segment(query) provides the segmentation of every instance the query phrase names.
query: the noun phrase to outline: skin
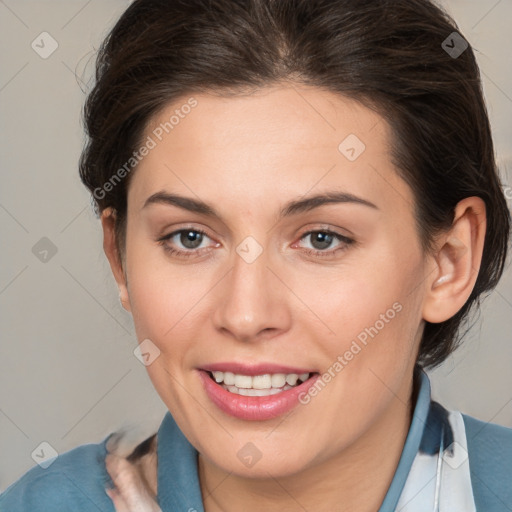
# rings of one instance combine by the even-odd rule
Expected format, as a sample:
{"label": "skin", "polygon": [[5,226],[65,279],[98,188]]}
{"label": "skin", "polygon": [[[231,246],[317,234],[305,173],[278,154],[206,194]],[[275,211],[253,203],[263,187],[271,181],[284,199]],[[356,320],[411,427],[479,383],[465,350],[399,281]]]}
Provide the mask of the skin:
{"label": "skin", "polygon": [[[382,117],[353,100],[311,87],[282,84],[245,96],[225,98],[204,94],[194,95],[199,104],[139,163],[129,187],[125,254],[115,251],[114,211],[103,211],[104,248],[117,282],[124,307],[132,313],[139,342],[149,338],[161,352],[146,371],[182,431],[199,452],[199,477],[206,511],[376,511],[383,500],[398,464],[411,420],[412,375],[425,320],[438,323],[453,316],[468,299],[478,274],[485,232],[485,205],[478,197],[466,198],[457,205],[453,227],[437,237],[433,254],[423,253],[413,214],[414,197],[410,188],[398,175],[390,160],[391,129]],[[403,309],[306,405],[300,405],[281,417],[264,421],[246,421],[226,415],[207,398],[195,369],[209,363],[225,361],[280,363],[325,372],[361,333],[397,302]],[[342,190],[373,203],[376,208],[354,203],[329,204],[279,220],[278,212],[286,202],[331,190]],[[208,202],[221,214],[221,220],[165,204],[143,205],[149,196],[163,190]],[[200,244],[185,246],[178,233],[166,245],[197,254],[188,258],[170,255],[157,239],[185,227],[207,231]],[[348,134],[355,134],[367,147],[352,163],[337,148]],[[235,250],[248,235],[259,243],[263,251],[250,265]],[[188,96],[162,110],[148,125],[143,140],[185,102]],[[236,453],[251,441],[262,455],[253,467],[244,466]],[[308,231],[327,229],[354,240],[350,245],[335,237],[323,246]],[[308,249],[328,253],[332,256],[306,254]]]}

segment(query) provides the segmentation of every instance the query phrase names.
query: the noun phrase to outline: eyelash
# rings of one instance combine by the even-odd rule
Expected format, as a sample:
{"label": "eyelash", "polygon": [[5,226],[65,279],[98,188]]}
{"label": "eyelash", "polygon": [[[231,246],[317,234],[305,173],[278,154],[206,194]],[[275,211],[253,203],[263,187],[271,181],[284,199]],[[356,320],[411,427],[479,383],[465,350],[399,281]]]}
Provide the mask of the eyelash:
{"label": "eyelash", "polygon": [[[305,249],[306,254],[312,255],[318,257],[331,257],[338,253],[338,252],[346,250],[350,245],[354,243],[354,240],[331,230],[325,229],[318,229],[305,232],[300,238],[300,240],[314,233],[320,233],[332,235],[344,244],[330,251],[323,251],[311,249]],[[175,249],[167,245],[166,242],[178,234],[185,232],[191,232],[198,233],[207,237],[210,238],[206,232],[200,229],[189,227],[191,228],[182,228],[160,238],[157,241],[168,254],[179,257],[189,257],[196,256],[202,249],[193,249],[186,251]]]}

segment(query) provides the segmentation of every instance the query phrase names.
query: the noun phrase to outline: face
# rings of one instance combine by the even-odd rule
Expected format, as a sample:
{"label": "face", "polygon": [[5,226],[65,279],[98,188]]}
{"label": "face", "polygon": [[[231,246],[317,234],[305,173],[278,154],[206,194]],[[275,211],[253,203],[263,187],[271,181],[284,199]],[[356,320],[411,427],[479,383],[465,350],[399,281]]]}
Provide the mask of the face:
{"label": "face", "polygon": [[[210,95],[194,95],[194,108],[183,108],[189,97],[170,105],[153,119],[142,140],[152,147],[140,162],[129,185],[125,259],[126,289],[139,343],[146,339],[158,356],[146,369],[156,389],[189,441],[213,464],[241,476],[288,475],[344,452],[379,425],[409,388],[422,325],[423,279],[426,267],[414,219],[412,193],[390,162],[390,128],[380,116],[354,101],[311,87],[272,87],[247,96],[226,98]],[[239,388],[275,385],[276,393],[266,396],[245,396],[216,385],[205,369],[235,373],[239,376],[216,374]],[[326,194],[338,195],[334,202],[316,201],[289,208],[291,203]],[[294,384],[293,374],[310,374],[284,392],[282,373]],[[180,113],[166,132],[162,127],[178,109]],[[211,211],[191,207],[192,201],[206,203]],[[171,195],[192,200],[179,206]],[[261,458],[251,467],[246,455]],[[248,378],[267,373],[270,377]]]}

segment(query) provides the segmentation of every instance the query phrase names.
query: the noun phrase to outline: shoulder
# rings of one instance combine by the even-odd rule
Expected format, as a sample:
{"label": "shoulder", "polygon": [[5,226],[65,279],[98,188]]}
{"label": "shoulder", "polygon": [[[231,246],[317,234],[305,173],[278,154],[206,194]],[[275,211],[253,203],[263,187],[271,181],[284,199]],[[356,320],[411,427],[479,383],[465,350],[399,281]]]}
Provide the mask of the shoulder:
{"label": "shoulder", "polygon": [[94,444],[85,444],[58,455],[51,464],[45,469],[38,465],[32,468],[0,494],[0,512],[38,512],[49,511],[56,512],[73,510],[114,512],[113,504],[104,491],[110,480],[109,476],[106,471],[104,461],[106,453],[105,444],[108,437],[100,443]]}
{"label": "shoulder", "polygon": [[492,423],[487,423],[470,416],[462,414],[465,426],[471,478],[477,509],[492,512],[510,511],[512,507],[512,429]]}

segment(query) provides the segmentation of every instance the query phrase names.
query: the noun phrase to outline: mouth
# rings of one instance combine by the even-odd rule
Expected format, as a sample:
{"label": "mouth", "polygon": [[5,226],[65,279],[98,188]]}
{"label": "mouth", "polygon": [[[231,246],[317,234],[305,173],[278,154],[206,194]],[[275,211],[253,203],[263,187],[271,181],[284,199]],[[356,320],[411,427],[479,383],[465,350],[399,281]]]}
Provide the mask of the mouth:
{"label": "mouth", "polygon": [[280,373],[253,375],[236,374],[232,372],[214,371],[206,371],[210,378],[224,389],[232,393],[244,396],[258,396],[260,397],[278,394],[298,386],[311,378],[317,372],[307,372],[299,374],[293,373],[286,374]]}
{"label": "mouth", "polygon": [[216,364],[198,369],[198,375],[206,395],[212,403],[223,412],[231,416],[245,420],[257,420],[261,421],[275,418],[290,411],[301,403],[301,396],[307,393],[309,388],[314,385],[320,376],[319,372],[267,364],[255,366],[238,365],[239,364]]}

